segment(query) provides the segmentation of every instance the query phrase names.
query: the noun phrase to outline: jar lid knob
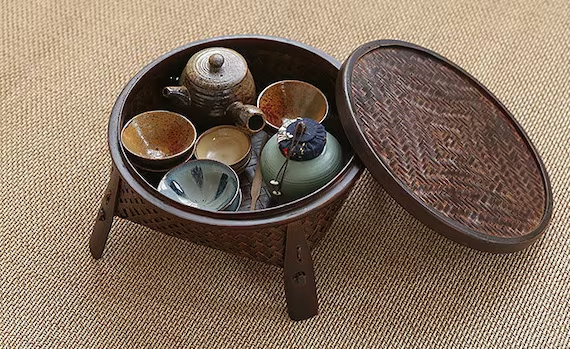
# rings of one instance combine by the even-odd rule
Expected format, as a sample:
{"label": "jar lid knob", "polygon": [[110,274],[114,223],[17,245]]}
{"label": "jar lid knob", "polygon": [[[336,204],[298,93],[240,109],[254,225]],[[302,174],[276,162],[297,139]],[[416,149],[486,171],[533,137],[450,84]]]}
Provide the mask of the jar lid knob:
{"label": "jar lid knob", "polygon": [[222,54],[218,53],[214,53],[209,57],[209,61],[210,69],[212,72],[216,72],[220,70],[220,69],[224,63],[224,57]]}

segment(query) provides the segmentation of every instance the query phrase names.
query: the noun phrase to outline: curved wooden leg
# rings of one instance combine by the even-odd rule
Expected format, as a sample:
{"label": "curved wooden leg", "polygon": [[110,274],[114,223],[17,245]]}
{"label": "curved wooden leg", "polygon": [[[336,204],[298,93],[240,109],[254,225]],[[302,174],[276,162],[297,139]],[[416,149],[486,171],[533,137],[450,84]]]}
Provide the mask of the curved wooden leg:
{"label": "curved wooden leg", "polygon": [[89,244],[90,252],[95,259],[99,259],[103,252],[108,236],[112,224],[118,196],[120,177],[118,171],[113,167],[111,171],[110,179],[106,190],[102,200],[101,206],[98,212],[96,220]]}
{"label": "curved wooden leg", "polygon": [[318,314],[318,302],[316,292],[316,285],[312,260],[307,242],[305,237],[303,225],[298,222],[294,222],[288,225],[286,239],[284,266],[285,292],[289,316],[293,321],[305,320]]}

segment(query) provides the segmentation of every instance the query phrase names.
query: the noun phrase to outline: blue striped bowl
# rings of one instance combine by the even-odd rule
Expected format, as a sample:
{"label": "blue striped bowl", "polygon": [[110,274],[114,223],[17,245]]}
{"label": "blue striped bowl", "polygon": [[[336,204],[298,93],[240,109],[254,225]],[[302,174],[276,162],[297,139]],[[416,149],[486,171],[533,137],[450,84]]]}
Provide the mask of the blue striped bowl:
{"label": "blue striped bowl", "polygon": [[230,167],[218,161],[206,159],[193,160],[180,165],[167,172],[158,185],[158,191],[164,195],[176,201],[188,206],[206,210],[217,211],[222,210],[229,206],[235,200],[238,195],[239,189],[239,180],[235,171]]}

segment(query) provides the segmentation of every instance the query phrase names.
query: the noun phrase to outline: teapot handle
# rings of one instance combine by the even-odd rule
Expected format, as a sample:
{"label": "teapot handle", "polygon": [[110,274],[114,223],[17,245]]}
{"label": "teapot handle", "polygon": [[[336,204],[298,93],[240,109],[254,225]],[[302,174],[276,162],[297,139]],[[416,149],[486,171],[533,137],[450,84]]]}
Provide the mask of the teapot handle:
{"label": "teapot handle", "polygon": [[183,86],[167,86],[163,88],[162,93],[164,97],[169,98],[175,98],[182,102],[185,105],[189,106],[191,103],[191,98],[189,92],[187,88]]}
{"label": "teapot handle", "polygon": [[264,128],[266,122],[265,119],[265,115],[261,109],[253,105],[248,105],[237,101],[229,105],[226,110],[226,116],[235,122],[237,127],[247,134],[252,134],[256,133],[260,131]]}

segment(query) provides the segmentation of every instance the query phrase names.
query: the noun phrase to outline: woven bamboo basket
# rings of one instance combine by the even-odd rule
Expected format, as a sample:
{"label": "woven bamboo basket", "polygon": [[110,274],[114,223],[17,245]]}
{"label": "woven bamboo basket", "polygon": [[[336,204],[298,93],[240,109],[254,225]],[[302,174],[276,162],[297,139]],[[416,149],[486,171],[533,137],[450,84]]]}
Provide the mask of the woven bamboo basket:
{"label": "woven bamboo basket", "polygon": [[[352,53],[343,66],[325,54],[307,46],[283,39],[250,36],[212,39],[184,46],[161,57],[146,67],[129,82],[117,101],[109,122],[109,142],[114,168],[91,240],[91,252],[97,259],[101,256],[113,216],[119,216],[167,234],[259,261],[284,268],[286,298],[291,319],[305,319],[317,313],[316,289],[310,251],[329,228],[347,195],[362,171],[361,159],[372,175],[396,201],[427,226],[457,242],[488,252],[513,252],[530,246],[544,231],[552,214],[552,193],[547,173],[540,156],[515,118],[493,94],[464,70],[436,53],[412,44],[390,40],[381,40],[364,44]],[[318,87],[328,97],[330,112],[324,126],[342,143],[344,168],[331,182],[315,192],[296,201],[279,205],[264,191],[259,210],[232,213],[210,212],[189,208],[160,195],[154,188],[160,176],[136,171],[119,145],[119,136],[122,126],[135,115],[152,109],[166,109],[185,114],[181,106],[171,105],[160,93],[163,86],[172,85],[189,57],[200,49],[213,45],[233,48],[246,58],[258,88],[285,79],[304,80]],[[249,207],[250,186],[257,160],[254,154],[249,166],[240,178],[244,198],[243,207]],[[258,155],[263,140],[260,135],[251,140]]]}
{"label": "woven bamboo basket", "polygon": [[[362,165],[354,154],[340,123],[335,102],[335,83],[341,63],[316,49],[289,40],[254,36],[237,36],[211,39],[189,44],[163,55],[142,69],[126,86],[118,98],[109,120],[108,141],[113,163],[111,177],[90,244],[94,258],[101,258],[113,216],[120,217],[172,236],[262,262],[285,268],[286,293],[291,317],[299,320],[316,314],[316,296],[310,250],[323,236],[332,223],[343,202],[362,170]],[[241,53],[247,61],[258,88],[279,80],[292,79],[307,81],[320,89],[327,96],[330,108],[325,127],[338,138],[344,149],[344,166],[341,172],[324,187],[309,195],[293,202],[283,204],[275,203],[265,189],[261,193],[259,209],[252,211],[224,212],[211,212],[184,206],[160,194],[155,188],[159,175],[138,170],[130,161],[120,144],[120,130],[126,122],[136,115],[149,110],[164,109],[185,114],[184,107],[164,98],[161,93],[163,87],[174,83],[190,57],[199,50],[213,46],[229,47]],[[244,196],[242,207],[249,207],[251,182],[262,142],[259,135],[253,140],[254,154],[247,169],[240,177],[241,188]],[[301,294],[296,301],[294,284],[299,286]],[[286,248],[291,249],[291,264],[287,258]]]}

